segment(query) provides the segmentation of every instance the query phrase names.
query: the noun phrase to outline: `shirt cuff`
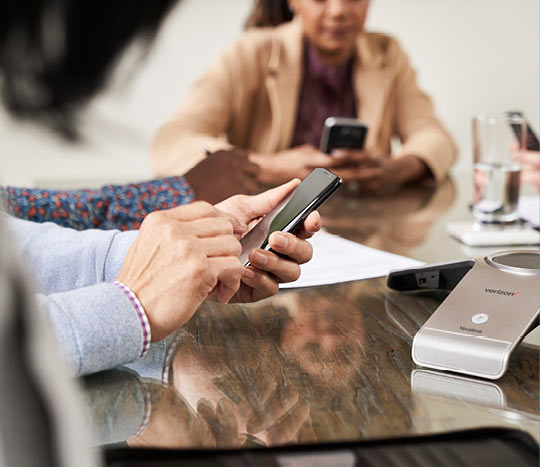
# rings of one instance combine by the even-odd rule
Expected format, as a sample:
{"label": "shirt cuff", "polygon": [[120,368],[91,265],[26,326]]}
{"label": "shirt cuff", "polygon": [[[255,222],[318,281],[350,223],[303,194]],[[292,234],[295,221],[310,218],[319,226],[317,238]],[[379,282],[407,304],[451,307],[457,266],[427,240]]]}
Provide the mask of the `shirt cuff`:
{"label": "shirt cuff", "polygon": [[151,331],[147,315],[146,314],[142,305],[133,291],[127,286],[121,282],[115,281],[114,284],[121,289],[128,298],[134,307],[137,313],[141,326],[143,334],[143,344],[142,351],[140,357],[144,356],[148,350],[150,346],[151,340]]}

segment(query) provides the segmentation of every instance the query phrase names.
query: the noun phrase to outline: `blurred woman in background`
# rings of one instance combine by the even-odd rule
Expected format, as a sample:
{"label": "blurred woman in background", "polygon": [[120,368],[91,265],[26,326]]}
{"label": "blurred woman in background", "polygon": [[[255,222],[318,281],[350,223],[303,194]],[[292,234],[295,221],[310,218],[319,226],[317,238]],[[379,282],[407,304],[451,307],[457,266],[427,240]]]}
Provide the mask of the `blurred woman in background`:
{"label": "blurred woman in background", "polygon": [[[217,61],[195,85],[176,115],[158,131],[154,141],[152,159],[155,172],[162,176],[182,173],[203,158],[202,148],[219,149],[234,146],[248,150],[252,161],[260,166],[258,181],[269,184],[278,184],[292,177],[305,177],[315,166],[329,167],[347,181],[358,181],[364,190],[375,193],[410,182],[426,179],[442,180],[454,161],[456,152],[451,137],[436,118],[430,98],[419,89],[414,72],[398,43],[388,35],[364,32],[369,0],[258,0],[248,21],[249,30],[219,57]],[[359,118],[370,126],[364,150],[337,150],[330,156],[317,150],[325,120],[330,116]],[[400,136],[402,146],[396,154],[391,151],[391,140],[394,135]]]}

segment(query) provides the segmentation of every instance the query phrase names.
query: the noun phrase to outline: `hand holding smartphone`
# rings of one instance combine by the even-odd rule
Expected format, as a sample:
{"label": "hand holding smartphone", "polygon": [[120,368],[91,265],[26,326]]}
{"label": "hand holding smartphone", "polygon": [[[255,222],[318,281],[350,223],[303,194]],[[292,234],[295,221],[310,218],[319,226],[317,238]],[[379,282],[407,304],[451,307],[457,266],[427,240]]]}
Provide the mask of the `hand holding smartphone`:
{"label": "hand holding smartphone", "polygon": [[[522,112],[518,111],[509,111],[504,114],[509,118],[518,117],[523,119],[526,123],[526,150],[531,151],[540,151],[540,144],[539,140],[537,136],[529,124],[524,118]],[[510,124],[518,142],[522,140],[521,130],[521,126],[517,124],[510,123]]]}
{"label": "hand holding smartphone", "polygon": [[342,179],[325,168],[315,168],[301,183],[298,187],[267,215],[241,239],[242,251],[240,259],[244,267],[250,263],[248,257],[251,250],[258,249],[271,250],[269,243],[269,238],[272,233],[277,231],[294,233],[299,228],[310,213],[322,205],[330,196],[336,192],[342,183]]}

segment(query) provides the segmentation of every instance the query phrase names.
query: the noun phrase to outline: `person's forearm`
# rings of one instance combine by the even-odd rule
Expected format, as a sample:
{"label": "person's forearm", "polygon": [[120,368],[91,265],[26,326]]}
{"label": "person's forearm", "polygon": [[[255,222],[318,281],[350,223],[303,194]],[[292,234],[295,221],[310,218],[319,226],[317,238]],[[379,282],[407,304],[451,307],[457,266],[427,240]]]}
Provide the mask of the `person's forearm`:
{"label": "person's forearm", "polygon": [[78,230],[89,229],[138,229],[145,216],[153,211],[166,209],[191,202],[194,197],[192,189],[183,177],[171,177],[169,178],[124,185],[109,185],[93,190],[75,190],[67,191],[4,187],[0,188],[0,197],[7,212],[19,218],[37,222],[50,221],[65,227],[70,227]]}
{"label": "person's forearm", "polygon": [[167,209],[190,203],[194,198],[194,192],[184,177],[179,176],[153,180],[141,183],[118,186],[113,185],[102,187],[102,192],[111,202],[106,218],[99,229],[118,229],[123,230],[138,229],[144,218],[151,212]]}
{"label": "person's forearm", "polygon": [[412,155],[404,155],[393,160],[393,170],[395,183],[400,185],[426,178],[433,177],[431,172],[426,164],[419,157]]}
{"label": "person's forearm", "polygon": [[141,354],[144,348],[144,337],[140,319],[128,297],[115,284],[104,283],[48,296],[41,294],[37,295],[39,307],[47,313],[58,342],[61,353],[73,372],[78,375],[93,373],[136,360]]}
{"label": "person's forearm", "polygon": [[413,155],[425,163],[429,170],[431,175],[435,181],[440,182],[446,178],[448,172],[456,158],[456,148],[451,137],[442,129],[432,128],[416,132],[407,136],[403,141],[399,157],[405,157],[409,155]]}
{"label": "person's forearm", "polygon": [[128,232],[91,230],[81,231],[61,227],[51,223],[40,224],[17,219],[4,215],[9,229],[22,253],[26,256],[28,265],[38,283],[39,292],[49,294],[71,290],[102,282],[113,282],[116,278],[124,261],[126,253],[137,234],[137,230]]}

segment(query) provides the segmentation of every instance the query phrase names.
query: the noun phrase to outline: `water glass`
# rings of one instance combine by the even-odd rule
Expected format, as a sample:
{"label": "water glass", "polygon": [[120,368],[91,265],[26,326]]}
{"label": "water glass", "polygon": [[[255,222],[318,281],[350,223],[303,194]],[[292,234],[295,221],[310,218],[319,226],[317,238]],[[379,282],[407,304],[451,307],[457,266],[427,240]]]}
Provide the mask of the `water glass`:
{"label": "water glass", "polygon": [[473,215],[477,221],[484,223],[511,223],[519,220],[518,207],[518,202],[520,190],[520,176],[521,166],[513,158],[513,152],[524,150],[526,139],[526,122],[521,116],[505,115],[491,116],[478,115],[473,118],[474,191]]}

